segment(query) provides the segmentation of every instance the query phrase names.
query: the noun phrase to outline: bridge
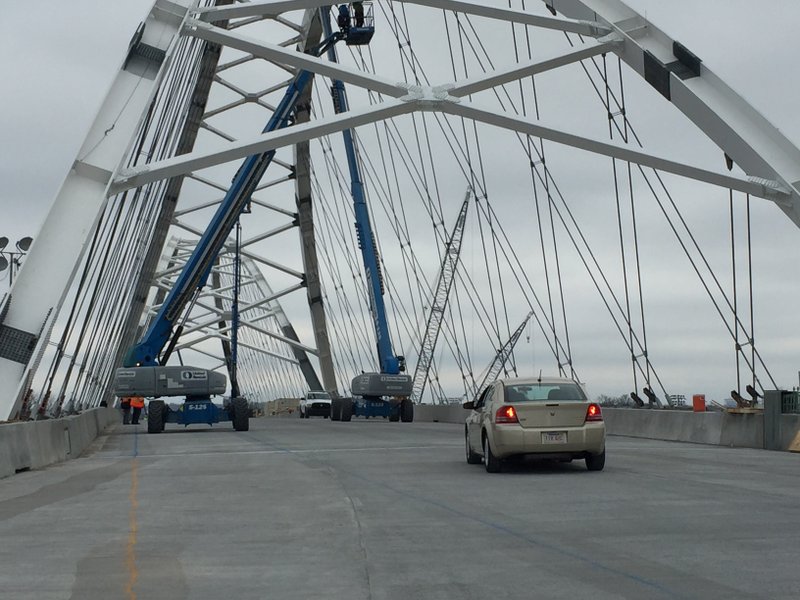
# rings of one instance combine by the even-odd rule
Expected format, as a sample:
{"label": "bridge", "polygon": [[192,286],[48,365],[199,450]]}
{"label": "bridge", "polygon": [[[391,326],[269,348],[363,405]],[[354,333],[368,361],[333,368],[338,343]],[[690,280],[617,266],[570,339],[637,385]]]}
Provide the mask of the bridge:
{"label": "bridge", "polygon": [[[792,497],[798,490],[796,454],[764,451],[797,448],[797,313],[786,299],[797,297],[797,227],[800,223],[800,132],[751,106],[759,90],[743,89],[687,31],[679,37],[644,10],[617,0],[476,3],[452,0],[365,3],[375,31],[369,45],[341,44],[336,62],[316,55],[335,14],[323,1],[156,0],[120,51],[118,69],[65,178],[35,232],[16,222],[0,241],[0,264],[10,286],[0,300],[0,422],[0,444],[1,584],[15,598],[438,597],[797,597],[800,584],[793,568]],[[365,242],[373,246],[392,344],[414,372],[416,419],[402,425],[370,419],[341,423],[270,416],[251,419],[251,430],[167,426],[164,436],[120,424],[112,381],[127,352],[157,320],[247,157],[263,154],[272,161],[208,269],[207,281],[180,310],[178,331],[161,361],[238,375],[239,390],[259,415],[277,398],[297,398],[314,388],[347,398],[354,375],[375,370],[374,292],[357,256]],[[609,407],[609,468],[597,475],[576,466],[520,461],[490,480],[464,462],[460,404],[493,378],[543,372],[583,380]],[[339,132],[351,132],[374,237],[366,240],[354,231],[353,184]],[[297,74],[312,73],[283,129],[264,129]],[[704,393],[712,412],[679,411],[674,398]],[[334,91],[346,85],[348,103]]]}

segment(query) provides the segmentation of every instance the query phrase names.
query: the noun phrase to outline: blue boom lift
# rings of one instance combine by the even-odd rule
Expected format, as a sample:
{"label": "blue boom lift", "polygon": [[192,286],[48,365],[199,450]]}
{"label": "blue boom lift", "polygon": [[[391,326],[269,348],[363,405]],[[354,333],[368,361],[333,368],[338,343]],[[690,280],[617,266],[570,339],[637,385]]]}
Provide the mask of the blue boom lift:
{"label": "blue boom lift", "polygon": [[[331,420],[351,421],[352,416],[377,417],[387,417],[392,421],[413,422],[413,404],[410,398],[413,386],[413,378],[405,373],[405,358],[394,354],[389,333],[385,304],[383,299],[384,289],[377,248],[366,201],[352,130],[343,130],[343,138],[351,181],[351,189],[354,205],[356,234],[363,261],[368,287],[371,314],[376,334],[377,355],[380,367],[380,373],[363,373],[352,380],[351,389],[354,398],[332,399]],[[348,111],[348,102],[343,82],[334,79],[331,90],[335,112],[340,113]],[[373,29],[370,5],[363,23],[370,27],[350,28],[350,34],[355,28],[359,39],[371,38],[372,31],[365,32],[361,29]],[[324,15],[322,23],[326,37],[333,36],[329,20]],[[329,61],[338,62],[335,47],[331,44],[327,50]]]}
{"label": "blue boom lift", "polygon": [[[151,400],[148,411],[148,433],[160,433],[168,422],[186,425],[198,423],[210,424],[231,420],[235,431],[248,431],[250,409],[246,398],[239,397],[235,361],[236,352],[234,331],[231,367],[233,397],[228,405],[220,408],[211,401],[211,396],[225,393],[227,381],[224,375],[200,368],[179,366],[165,366],[180,337],[188,310],[207,281],[216,258],[275,155],[275,150],[247,157],[234,177],[231,186],[188,261],[141,341],[127,351],[122,367],[115,372],[114,392],[118,396],[185,397],[185,403],[177,410],[172,410],[163,400]],[[370,6],[368,23],[359,21],[360,27],[345,27],[337,32],[330,32],[327,6],[321,9],[322,22],[327,24],[325,40],[308,53],[319,56],[344,39],[349,46],[369,43],[373,32]],[[291,125],[297,101],[305,87],[313,77],[313,73],[302,71],[293,80],[263,131],[269,132]],[[236,310],[234,306],[234,329],[237,325]]]}

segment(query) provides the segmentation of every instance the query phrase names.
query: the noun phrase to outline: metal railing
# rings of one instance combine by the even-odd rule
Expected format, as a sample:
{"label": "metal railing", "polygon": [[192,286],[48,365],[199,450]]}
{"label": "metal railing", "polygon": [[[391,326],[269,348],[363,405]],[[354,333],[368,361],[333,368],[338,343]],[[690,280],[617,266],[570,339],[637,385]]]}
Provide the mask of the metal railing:
{"label": "metal railing", "polygon": [[795,391],[782,393],[781,404],[781,412],[784,414],[800,414],[800,389],[795,389]]}

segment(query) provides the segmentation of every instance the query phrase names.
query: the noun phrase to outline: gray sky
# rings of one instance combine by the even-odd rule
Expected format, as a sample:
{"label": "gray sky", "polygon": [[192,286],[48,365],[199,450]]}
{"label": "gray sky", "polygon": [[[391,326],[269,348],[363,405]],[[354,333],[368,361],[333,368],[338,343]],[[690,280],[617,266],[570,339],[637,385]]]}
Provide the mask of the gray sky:
{"label": "gray sky", "polygon": [[[5,57],[0,118],[0,179],[0,233],[14,240],[36,233],[124,55],[131,35],[150,7],[151,0],[77,0],[67,3],[50,0],[5,5],[0,31],[0,49]],[[751,0],[630,0],[630,5],[685,45],[760,111],[796,145],[800,145],[800,119],[795,115],[800,93],[795,62],[800,49],[795,29],[800,20],[800,3],[790,0],[774,0],[756,3]],[[797,298],[800,293],[799,246],[800,232],[772,206],[757,210],[764,214],[759,259],[765,275],[760,282],[764,305],[759,314],[761,347],[780,385],[795,385],[800,361],[800,323],[796,311],[774,297]],[[661,360],[672,366],[673,393],[705,391],[717,397],[730,387],[729,380],[708,382],[713,375],[698,376],[698,372],[713,367],[698,364],[696,354],[686,352],[679,339],[661,346]],[[614,384],[616,377],[607,377],[608,370],[628,372],[628,365],[618,366],[616,354],[611,364],[603,360],[579,370],[594,394],[626,392],[626,384]],[[612,342],[607,329],[593,331],[591,320],[578,317],[576,339],[584,338],[583,364],[602,357]],[[673,312],[680,303],[680,285],[666,276],[650,284],[656,307],[662,301]],[[671,138],[658,121],[647,121],[646,110],[637,110],[635,122],[652,137]],[[661,321],[692,321],[691,307]],[[717,206],[707,219],[715,224],[724,213]],[[598,308],[596,303],[577,312],[590,313]],[[715,249],[722,255],[730,250],[723,246]],[[532,349],[533,363],[541,350]],[[692,340],[691,346],[703,346],[702,341]],[[0,290],[7,284],[0,279]],[[709,166],[721,170],[721,164]]]}

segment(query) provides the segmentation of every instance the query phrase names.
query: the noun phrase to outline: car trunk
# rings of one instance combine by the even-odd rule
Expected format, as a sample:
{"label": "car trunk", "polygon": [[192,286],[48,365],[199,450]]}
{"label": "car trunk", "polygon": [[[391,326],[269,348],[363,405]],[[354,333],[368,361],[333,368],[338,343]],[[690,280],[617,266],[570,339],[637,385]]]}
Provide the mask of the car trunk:
{"label": "car trunk", "polygon": [[589,402],[561,400],[562,401],[516,402],[512,404],[517,413],[520,424],[523,428],[546,428],[579,427],[584,424]]}

